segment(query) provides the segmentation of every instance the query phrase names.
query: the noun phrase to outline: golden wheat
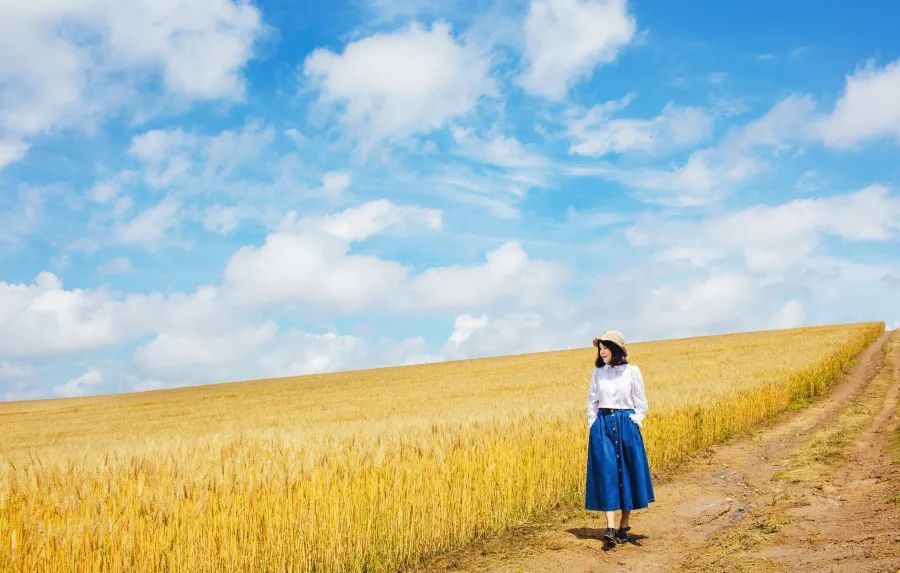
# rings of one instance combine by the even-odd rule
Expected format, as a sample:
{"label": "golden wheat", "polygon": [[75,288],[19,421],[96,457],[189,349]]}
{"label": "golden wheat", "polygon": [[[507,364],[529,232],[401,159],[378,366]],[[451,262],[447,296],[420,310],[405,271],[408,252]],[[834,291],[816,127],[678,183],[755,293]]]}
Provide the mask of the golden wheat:
{"label": "golden wheat", "polygon": [[[0,404],[0,454],[6,462],[0,472],[0,569],[21,571],[392,571],[492,532],[532,519],[558,504],[579,503],[583,494],[586,439],[584,403],[594,349],[577,350],[208,386],[119,396]],[[643,370],[651,409],[643,430],[652,468],[659,472],[694,451],[747,428],[798,400],[820,394],[849,361],[884,330],[884,323],[864,323],[632,344],[629,355]]]}

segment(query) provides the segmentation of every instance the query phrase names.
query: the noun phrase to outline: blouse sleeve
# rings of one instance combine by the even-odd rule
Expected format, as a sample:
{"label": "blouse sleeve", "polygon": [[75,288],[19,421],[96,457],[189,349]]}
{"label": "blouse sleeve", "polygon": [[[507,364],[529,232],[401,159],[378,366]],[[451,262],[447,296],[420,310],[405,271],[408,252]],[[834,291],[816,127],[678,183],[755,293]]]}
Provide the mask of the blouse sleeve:
{"label": "blouse sleeve", "polygon": [[631,417],[634,422],[640,426],[647,412],[648,406],[648,402],[646,397],[641,370],[636,366],[632,366],[633,373],[632,380],[632,389],[631,396],[635,412]]}
{"label": "blouse sleeve", "polygon": [[597,412],[599,405],[599,396],[596,377],[596,367],[592,372],[591,379],[588,392],[586,409],[587,419],[587,426],[589,430],[597,416]]}

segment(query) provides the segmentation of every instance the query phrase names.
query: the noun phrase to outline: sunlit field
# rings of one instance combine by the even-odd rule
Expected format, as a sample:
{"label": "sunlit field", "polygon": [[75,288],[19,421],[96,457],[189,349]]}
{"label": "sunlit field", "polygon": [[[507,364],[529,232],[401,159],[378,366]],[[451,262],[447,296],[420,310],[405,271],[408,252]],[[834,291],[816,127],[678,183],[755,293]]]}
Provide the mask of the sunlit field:
{"label": "sunlit field", "polygon": [[[585,399],[595,351],[590,347],[574,350],[208,386],[116,396],[0,404],[0,569],[18,571],[393,571],[486,534],[532,519],[560,504],[579,504],[583,495],[586,449]],[[883,323],[863,323],[631,344],[628,357],[643,370],[650,407],[643,431],[651,466],[658,475],[686,456],[823,391],[844,366],[885,328]]]}

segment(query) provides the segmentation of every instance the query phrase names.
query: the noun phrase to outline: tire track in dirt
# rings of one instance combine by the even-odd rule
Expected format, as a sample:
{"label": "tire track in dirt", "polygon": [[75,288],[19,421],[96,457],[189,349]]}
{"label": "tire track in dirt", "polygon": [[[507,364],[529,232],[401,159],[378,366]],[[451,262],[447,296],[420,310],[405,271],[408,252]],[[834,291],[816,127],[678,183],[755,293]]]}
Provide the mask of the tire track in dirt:
{"label": "tire track in dirt", "polygon": [[[787,538],[793,533],[780,522],[785,503],[799,503],[786,493],[784,482],[772,479],[785,460],[836,419],[842,410],[860,398],[881,369],[891,336],[900,337],[897,331],[886,333],[862,352],[855,365],[845,370],[825,397],[799,411],[782,413],[750,433],[711,448],[686,462],[668,480],[655,486],[657,503],[632,515],[631,541],[615,547],[604,546],[600,538],[606,522],[601,516],[567,509],[554,513],[542,522],[512,529],[503,534],[478,541],[458,551],[439,556],[414,571],[421,572],[475,571],[514,572],[670,571],[690,567],[699,570],[757,570],[754,564],[800,563],[797,555],[818,549],[802,547],[793,556],[764,553],[776,533]],[[867,459],[875,476],[885,491],[896,486],[896,469],[874,445],[888,445],[892,420],[896,418],[896,402],[899,385],[895,379],[873,423],[862,434],[854,455]],[[866,494],[866,485],[846,478],[850,468],[835,472],[835,491],[822,494],[826,499],[848,500],[847,510],[860,511],[860,506],[848,503]],[[722,535],[746,529],[753,543],[738,556],[731,545],[723,552]],[[893,535],[900,521],[868,524],[888,532],[875,540],[874,546]],[[895,543],[884,552],[888,560],[896,558],[900,544]],[[733,566],[726,566],[718,557],[740,559]],[[800,482],[790,487],[800,490],[816,488]],[[893,515],[888,508],[879,506],[885,517]],[[790,516],[797,523],[808,517]],[[838,563],[835,570],[846,570]]]}
{"label": "tire track in dirt", "polygon": [[900,333],[894,333],[883,367],[859,398],[849,403],[840,416],[783,464],[785,470],[778,474],[782,484],[774,483],[775,501],[753,517],[755,521],[717,539],[689,561],[688,571],[834,571],[871,572],[900,570],[900,462],[892,447],[893,436],[898,432],[897,404],[900,393]]}

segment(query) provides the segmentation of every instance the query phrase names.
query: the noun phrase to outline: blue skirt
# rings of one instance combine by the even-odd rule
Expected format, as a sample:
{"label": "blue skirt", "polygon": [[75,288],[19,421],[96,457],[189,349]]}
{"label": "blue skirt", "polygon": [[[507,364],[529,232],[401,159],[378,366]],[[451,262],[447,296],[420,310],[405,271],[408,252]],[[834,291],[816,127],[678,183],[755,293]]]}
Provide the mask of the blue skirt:
{"label": "blue skirt", "polygon": [[650,473],[640,429],[628,416],[635,411],[630,409],[606,410],[601,408],[595,421],[590,428],[588,449],[585,505],[587,510],[608,511],[621,509],[632,510],[647,507],[654,499]]}

